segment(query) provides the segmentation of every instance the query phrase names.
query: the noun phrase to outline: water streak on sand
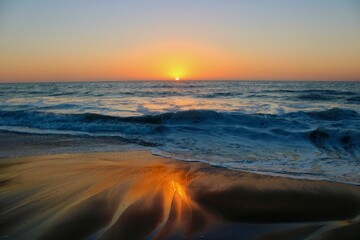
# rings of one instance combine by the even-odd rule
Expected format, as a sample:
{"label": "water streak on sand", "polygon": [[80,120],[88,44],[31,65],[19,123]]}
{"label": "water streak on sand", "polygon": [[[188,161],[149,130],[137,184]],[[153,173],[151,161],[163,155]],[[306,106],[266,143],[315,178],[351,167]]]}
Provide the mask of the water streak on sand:
{"label": "water streak on sand", "polygon": [[294,234],[298,237],[314,235],[318,237],[339,229],[343,231],[342,236],[351,235],[359,222],[356,218],[360,212],[360,196],[359,187],[335,183],[295,180],[237,172],[207,166],[200,163],[184,163],[153,156],[148,152],[123,152],[119,153],[65,154],[4,160],[0,165],[0,236],[7,236],[11,239],[144,239],[181,239],[185,238],[197,239],[204,235],[229,239],[236,239],[241,235],[242,239],[278,237]]}

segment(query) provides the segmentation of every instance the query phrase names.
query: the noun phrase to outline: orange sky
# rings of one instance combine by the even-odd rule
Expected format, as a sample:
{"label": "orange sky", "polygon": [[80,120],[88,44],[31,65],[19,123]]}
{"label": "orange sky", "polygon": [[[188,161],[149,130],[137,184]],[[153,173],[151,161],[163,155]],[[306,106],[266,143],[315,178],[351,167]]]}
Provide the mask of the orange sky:
{"label": "orange sky", "polygon": [[161,4],[156,1],[152,3],[138,0],[131,3],[97,3],[83,4],[66,1],[60,5],[50,4],[46,1],[36,0],[31,4],[11,1],[0,4],[3,15],[0,22],[0,82],[23,81],[132,80],[169,80],[179,77],[183,80],[328,80],[360,80],[360,18],[357,14],[360,7],[352,2],[318,1],[322,4],[305,1],[301,3],[290,1],[280,6],[274,1],[267,1],[267,4],[243,3],[228,0],[221,3],[217,1],[189,1]]}

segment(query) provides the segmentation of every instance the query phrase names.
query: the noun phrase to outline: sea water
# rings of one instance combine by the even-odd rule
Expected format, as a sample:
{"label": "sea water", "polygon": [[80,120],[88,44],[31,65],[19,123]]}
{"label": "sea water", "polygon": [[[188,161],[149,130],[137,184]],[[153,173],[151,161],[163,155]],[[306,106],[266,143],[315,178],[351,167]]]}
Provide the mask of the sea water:
{"label": "sea water", "polygon": [[275,175],[346,182],[360,185],[360,82],[284,82],[254,81],[137,81],[131,82],[40,83],[0,84],[0,130],[26,133],[79,135],[92,137],[103,136],[117,137],[146,149],[151,149],[154,154],[189,161],[200,161],[233,169]]}

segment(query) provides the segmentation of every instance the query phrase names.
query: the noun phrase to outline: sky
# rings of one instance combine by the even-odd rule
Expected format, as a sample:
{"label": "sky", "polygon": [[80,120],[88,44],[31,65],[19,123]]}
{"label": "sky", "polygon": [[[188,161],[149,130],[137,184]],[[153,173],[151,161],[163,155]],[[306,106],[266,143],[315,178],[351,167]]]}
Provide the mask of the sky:
{"label": "sky", "polygon": [[135,0],[127,1],[95,0],[61,1],[35,0],[0,0],[0,82],[47,81],[98,81],[121,80],[171,80],[177,77],[183,80],[360,80],[360,1],[356,0],[188,0]]}

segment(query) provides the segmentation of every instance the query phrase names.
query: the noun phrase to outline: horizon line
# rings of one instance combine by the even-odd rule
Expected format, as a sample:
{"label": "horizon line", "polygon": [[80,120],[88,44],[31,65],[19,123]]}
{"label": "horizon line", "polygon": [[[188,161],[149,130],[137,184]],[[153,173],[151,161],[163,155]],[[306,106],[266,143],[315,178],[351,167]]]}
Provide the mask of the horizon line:
{"label": "horizon line", "polygon": [[247,79],[183,79],[179,80],[167,79],[149,79],[145,80],[137,79],[127,79],[129,80],[122,79],[100,80],[78,80],[80,79],[67,80],[30,80],[8,81],[4,81],[0,80],[0,84],[6,84],[37,83],[91,83],[98,82],[96,83],[115,82],[187,82],[204,81],[208,82],[215,81],[222,82],[228,81],[233,82],[237,81],[250,82],[360,82],[360,79],[345,79],[343,80],[325,79],[301,80],[295,79],[284,80],[280,79],[253,79],[255,80]]}

